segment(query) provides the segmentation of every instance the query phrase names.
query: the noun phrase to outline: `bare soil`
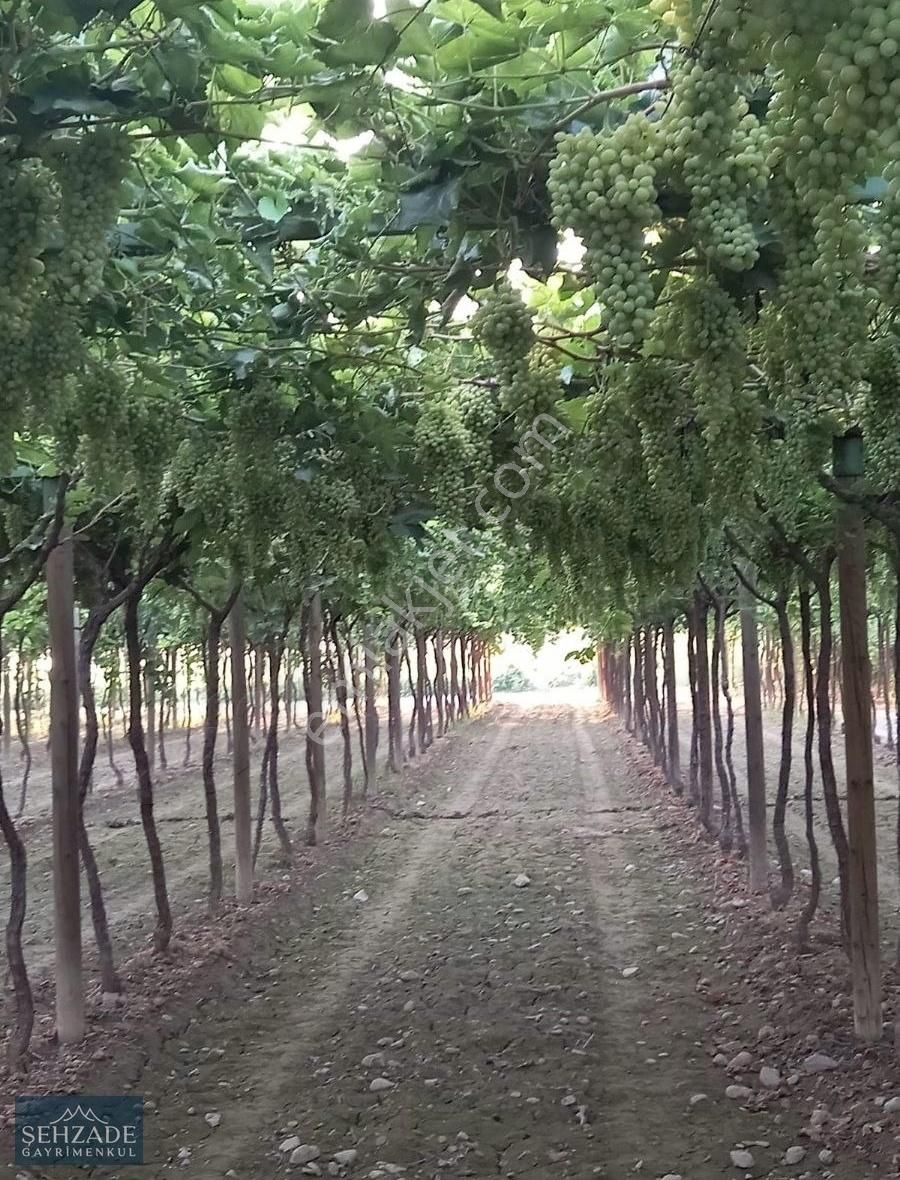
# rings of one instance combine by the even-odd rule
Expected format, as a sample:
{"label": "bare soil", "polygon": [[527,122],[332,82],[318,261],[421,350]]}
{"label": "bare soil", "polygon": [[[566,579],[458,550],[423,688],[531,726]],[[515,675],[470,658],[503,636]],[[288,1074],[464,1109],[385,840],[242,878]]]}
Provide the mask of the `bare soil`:
{"label": "bare soil", "polygon": [[[433,1177],[712,1178],[894,1176],[897,1131],[874,1099],[892,1096],[897,1078],[889,1048],[859,1053],[848,1039],[846,1014],[830,1000],[847,989],[842,958],[828,940],[802,963],[792,947],[789,920],[742,893],[743,868],[698,838],[693,818],[614,722],[582,707],[503,708],[454,731],[315,850],[247,911],[229,910],[217,927],[189,926],[167,961],[141,955],[130,966],[127,1006],[98,1011],[89,1045],[56,1055],[56,1078],[86,1093],[143,1092],[148,1102],[145,1168],[105,1175],[147,1180],[179,1173],[196,1178],[324,1175]],[[801,1064],[815,1050],[833,1056],[837,1069],[813,1076]],[[319,1152],[310,1163],[290,1165],[290,1139]],[[769,1090],[759,1083],[763,1064],[778,1069],[779,1082]],[[804,1154],[793,1165],[782,1162],[792,1146]],[[725,1097],[729,1084],[748,1088],[736,1098]],[[343,1165],[333,1158],[344,1150],[358,1153]]]}

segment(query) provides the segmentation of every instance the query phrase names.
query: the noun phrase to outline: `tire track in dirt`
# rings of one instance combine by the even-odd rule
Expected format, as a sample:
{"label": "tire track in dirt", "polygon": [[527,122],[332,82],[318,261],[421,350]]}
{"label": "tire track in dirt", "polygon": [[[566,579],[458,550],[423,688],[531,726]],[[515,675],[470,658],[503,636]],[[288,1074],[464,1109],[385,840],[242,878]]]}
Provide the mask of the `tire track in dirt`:
{"label": "tire track in dirt", "polygon": [[[223,1129],[210,1143],[215,1155],[190,1173],[193,1177],[222,1176],[232,1169],[249,1178],[259,1176],[259,1151],[248,1151],[248,1145],[256,1141],[260,1124],[283,1106],[310,1054],[320,1045],[327,1050],[329,1037],[346,1012],[352,1012],[353,986],[363,986],[377,953],[390,945],[428,871],[439,865],[460,821],[413,824],[400,849],[392,853],[393,869],[385,880],[383,897],[358,907],[353,924],[339,932],[309,990],[290,999],[278,997],[287,1009],[252,1031],[266,1051],[248,1062],[251,1071],[240,1079],[246,1097],[239,1115],[233,1111]],[[476,806],[520,724],[517,720],[480,735],[480,760],[476,771],[468,776],[464,790],[455,797],[455,804],[463,813]],[[173,1145],[162,1142],[157,1145],[157,1165],[174,1153]],[[136,1178],[167,1174],[168,1160],[158,1173],[134,1172]],[[179,1136],[178,1148],[185,1146],[185,1140]],[[372,898],[377,890],[370,885]]]}
{"label": "tire track in dirt", "polygon": [[[731,1176],[738,1171],[729,1165],[731,1150],[742,1144],[766,1143],[766,1148],[753,1146],[754,1176],[783,1174],[777,1165],[801,1123],[795,1117],[780,1116],[777,1127],[771,1113],[751,1112],[724,1096],[730,1078],[712,1065],[705,1048],[707,1016],[697,992],[697,980],[712,968],[719,949],[709,940],[703,908],[688,865],[674,858],[647,813],[621,811],[619,824],[600,845],[589,841],[584,848],[592,886],[595,917],[610,958],[638,969],[631,979],[607,975],[602,1050],[608,1061],[631,1061],[631,1069],[614,1071],[604,1089],[604,1138],[610,1153],[609,1180],[622,1180],[636,1171],[654,1178],[675,1173],[691,1180]],[[582,717],[576,724],[584,807],[627,805],[630,793],[623,777],[620,740],[610,726],[592,724]]]}

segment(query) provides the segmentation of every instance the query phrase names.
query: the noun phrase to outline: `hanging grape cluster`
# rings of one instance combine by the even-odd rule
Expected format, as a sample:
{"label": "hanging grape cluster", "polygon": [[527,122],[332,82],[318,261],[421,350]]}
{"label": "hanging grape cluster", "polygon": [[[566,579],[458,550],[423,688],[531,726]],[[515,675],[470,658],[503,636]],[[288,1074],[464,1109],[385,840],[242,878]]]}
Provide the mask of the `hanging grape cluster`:
{"label": "hanging grape cluster", "polygon": [[493,472],[493,445],[500,419],[498,395],[494,389],[481,386],[467,385],[455,391],[455,399],[458,405],[462,422],[473,443],[472,456],[470,463],[473,484],[480,488],[487,487]]}
{"label": "hanging grape cluster", "polygon": [[657,317],[648,350],[656,355],[682,358],[691,365],[691,385],[711,469],[715,472],[719,502],[723,508],[740,500],[749,493],[758,456],[758,432],[761,422],[761,405],[750,383],[746,331],[738,306],[711,275],[667,288],[665,304]]}
{"label": "hanging grape cluster", "polygon": [[783,195],[779,203],[781,236],[785,259],[777,289],[762,312],[759,337],[761,354],[772,389],[777,393],[779,410],[799,427],[811,426],[822,409],[847,407],[852,403],[862,376],[863,356],[867,331],[867,313],[864,289],[854,276],[841,277],[833,271],[823,276],[820,251],[813,218]]}
{"label": "hanging grape cluster", "polygon": [[693,0],[651,0],[649,7],[652,13],[659,18],[661,22],[675,30],[683,43],[689,43],[693,38],[696,27],[696,19],[695,6]]}
{"label": "hanging grape cluster", "polygon": [[471,489],[471,464],[477,460],[477,447],[466,425],[458,402],[451,398],[436,396],[425,401],[415,426],[415,445],[417,461],[425,474],[436,505],[454,521],[464,517],[476,492]]}
{"label": "hanging grape cluster", "polygon": [[561,395],[561,391],[558,368],[547,358],[541,358],[535,362],[521,365],[507,382],[501,386],[500,404],[503,412],[514,417],[518,425],[526,427],[541,415],[553,414]]}
{"label": "hanging grape cluster", "polygon": [[472,321],[473,334],[497,362],[501,377],[508,377],[526,359],[534,343],[533,314],[525,305],[518,292],[514,290],[508,282],[504,281],[485,297]]}
{"label": "hanging grape cluster", "polygon": [[559,229],[571,228],[585,244],[584,266],[606,310],[605,322],[612,340],[625,348],[640,343],[651,319],[654,300],[653,286],[643,258],[646,231],[660,219],[656,186],[659,144],[656,126],[642,115],[635,115],[611,132],[593,132],[585,127],[576,134],[557,136],[557,153],[551,164],[548,186],[552,199],[554,220]]}
{"label": "hanging grape cluster", "polygon": [[678,68],[674,81],[674,100],[661,123],[665,145],[661,160],[677,184],[686,186],[690,199],[689,219],[697,241],[712,262],[730,270],[749,269],[758,259],[758,245],[751,214],[751,201],[764,190],[768,175],[764,133],[756,117],[749,113],[747,102],[738,92],[735,72],[723,53],[709,50]]}
{"label": "hanging grape cluster", "polygon": [[54,265],[55,294],[64,301],[80,305],[90,302],[102,289],[104,267],[108,254],[108,235],[119,208],[121,184],[127,172],[130,158],[128,137],[121,133],[101,128],[65,143],[52,158],[60,193],[60,226],[62,233],[62,249]]}
{"label": "hanging grape cluster", "polygon": [[883,487],[896,488],[900,483],[900,405],[897,400],[900,387],[900,345],[894,337],[879,337],[868,346],[866,360],[866,393],[863,404],[862,425],[866,443],[868,473]]}
{"label": "hanging grape cluster", "polygon": [[886,171],[888,190],[881,203],[877,225],[877,238],[878,252],[875,261],[876,285],[882,300],[893,308],[900,307],[900,162],[893,162]]}

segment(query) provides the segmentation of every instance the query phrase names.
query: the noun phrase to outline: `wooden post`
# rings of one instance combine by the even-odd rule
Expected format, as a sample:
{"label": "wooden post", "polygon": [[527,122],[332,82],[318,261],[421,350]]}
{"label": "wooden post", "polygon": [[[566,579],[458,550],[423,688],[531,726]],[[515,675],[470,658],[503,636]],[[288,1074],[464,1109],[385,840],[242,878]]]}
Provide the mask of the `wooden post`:
{"label": "wooden post", "polygon": [[51,655],[50,688],[50,730],[53,836],[53,862],[55,941],[56,1027],[59,1042],[64,1045],[81,1041],[86,1033],[82,963],[79,854],[78,843],[78,758],[79,730],[76,652],[74,634],[74,599],[73,542],[67,530],[48,557],[46,571],[48,620]]}
{"label": "wooden post", "polygon": [[246,670],[246,631],[242,590],[233,604],[229,620],[231,656],[232,714],[233,742],[232,746],[236,880],[235,891],[239,904],[248,905],[252,900],[253,886],[252,833],[247,677]]}
{"label": "wooden post", "polygon": [[[747,767],[749,837],[749,875],[751,892],[762,893],[768,889],[767,815],[761,685],[756,604],[752,594],[743,582],[739,582],[739,603],[740,611]],[[749,582],[754,578],[754,572],[748,565],[743,573]]]}
{"label": "wooden post", "polygon": [[[842,701],[845,731],[849,857],[850,938],[855,1032],[860,1039],[873,1042],[882,1038],[881,975],[878,909],[877,863],[871,709],[871,668],[868,644],[865,524],[862,508],[856,503],[842,503],[837,512],[837,535],[841,644]],[[862,439],[857,433],[834,439],[834,475],[845,488],[852,489],[862,473]]]}

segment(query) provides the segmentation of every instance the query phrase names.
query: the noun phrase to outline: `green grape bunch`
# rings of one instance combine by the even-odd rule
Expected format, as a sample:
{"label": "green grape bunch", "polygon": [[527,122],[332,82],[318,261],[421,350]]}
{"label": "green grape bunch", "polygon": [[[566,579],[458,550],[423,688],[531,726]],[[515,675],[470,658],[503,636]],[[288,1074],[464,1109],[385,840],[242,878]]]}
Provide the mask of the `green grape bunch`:
{"label": "green grape bunch", "polygon": [[758,259],[759,251],[751,213],[751,199],[764,191],[768,178],[767,154],[764,130],[749,110],[746,100],[738,94],[735,73],[722,54],[709,51],[675,72],[674,101],[661,123],[665,145],[661,162],[687,190],[691,199],[689,222],[700,246],[713,263],[734,271],[750,269]]}
{"label": "green grape bunch", "polygon": [[500,406],[504,413],[514,415],[518,424],[527,426],[539,416],[552,414],[562,394],[558,368],[546,358],[542,358],[537,364],[520,366],[511,379],[501,386]]}
{"label": "green grape bunch", "polygon": [[588,127],[573,135],[564,134],[557,137],[557,153],[552,162],[548,184],[556,227],[571,230],[585,242],[584,266],[591,280],[598,288],[598,298],[605,308],[605,324],[612,342],[627,349],[641,342],[652,317],[654,290],[644,259],[646,233],[661,217],[657,201],[656,178],[660,145],[656,125],[642,115],[633,115],[613,131],[592,132]]}
{"label": "green grape bunch", "polygon": [[101,128],[63,142],[51,158],[60,192],[60,224],[63,246],[54,266],[54,283],[58,297],[66,302],[83,305],[90,302],[102,290],[104,266],[108,255],[108,235],[118,216],[122,183],[128,171],[130,156],[128,137],[119,131]]}
{"label": "green grape bunch", "polygon": [[863,402],[862,425],[866,443],[868,469],[882,487],[895,488],[900,482],[900,411],[897,400],[897,392],[900,387],[900,345],[894,337],[879,337],[868,345],[866,360],[866,392]]}
{"label": "green grape bunch", "polygon": [[518,292],[513,289],[508,281],[503,281],[484,299],[472,321],[472,330],[475,337],[498,363],[502,376],[511,372],[529,355],[534,343],[533,313],[526,307]]}
{"label": "green grape bunch", "polygon": [[415,427],[414,436],[416,456],[435,504],[454,520],[465,518],[475,493],[471,488],[471,466],[477,458],[478,448],[464,421],[459,404],[452,399],[444,397],[431,397],[424,404]]}
{"label": "green grape bunch", "polygon": [[463,386],[454,393],[463,423],[472,441],[472,458],[470,462],[474,483],[481,487],[486,487],[492,474],[493,458],[493,445],[500,421],[499,399],[496,391],[489,388],[470,386]]}
{"label": "green grape bunch", "polygon": [[0,341],[22,340],[29,333],[34,306],[42,291],[45,268],[43,257],[54,222],[57,209],[57,193],[50,174],[43,164],[36,160],[20,161],[0,154]]}

